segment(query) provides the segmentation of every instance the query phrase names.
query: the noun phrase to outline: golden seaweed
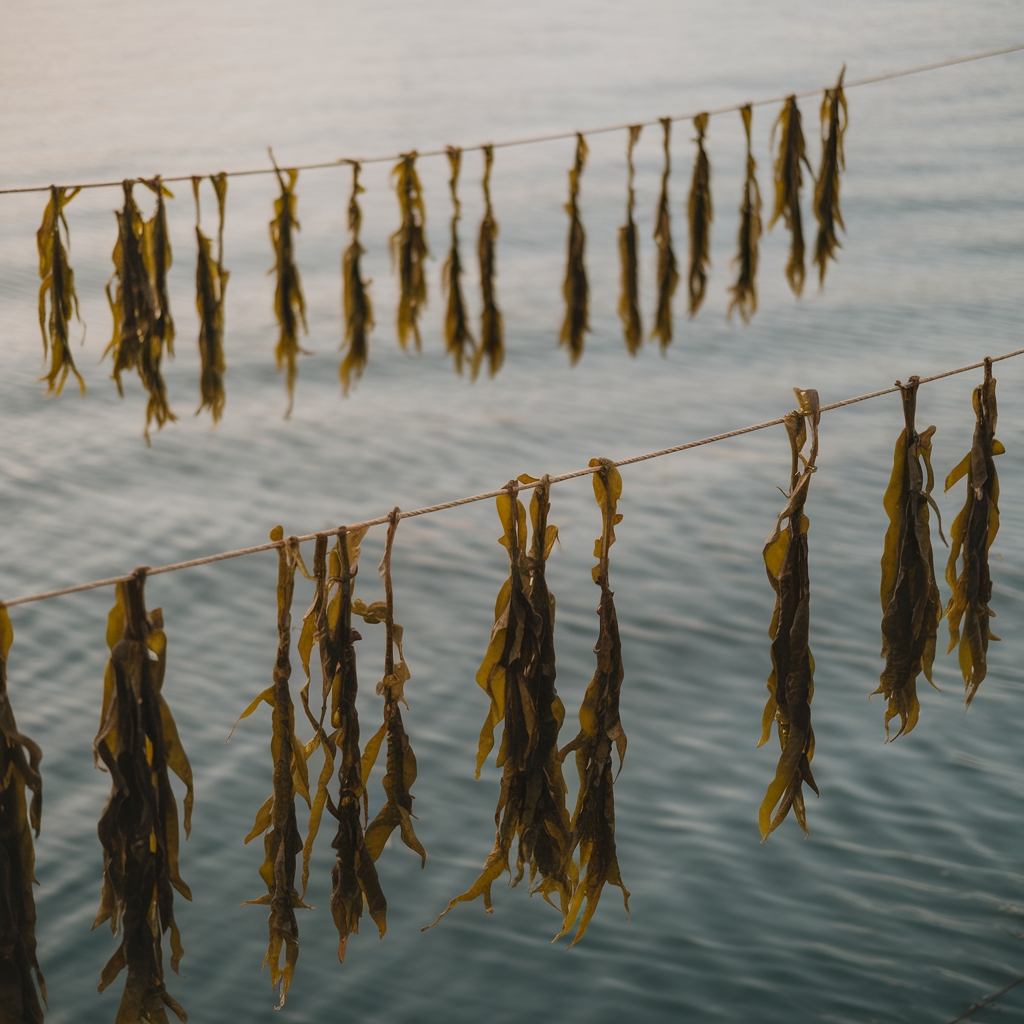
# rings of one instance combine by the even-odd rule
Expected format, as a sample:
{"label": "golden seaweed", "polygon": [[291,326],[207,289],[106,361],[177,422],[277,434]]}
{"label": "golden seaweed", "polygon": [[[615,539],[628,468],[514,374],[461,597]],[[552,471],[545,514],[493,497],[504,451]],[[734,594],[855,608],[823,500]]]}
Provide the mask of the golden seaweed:
{"label": "golden seaweed", "polygon": [[[13,639],[13,628],[6,608],[0,605],[0,1018],[7,1024],[42,1024],[44,1017],[39,998],[46,999],[45,983],[37,961],[35,932],[36,914],[32,887],[34,882],[34,850],[32,832],[38,837],[41,823],[42,782],[39,770],[41,750],[29,737],[19,732],[7,691],[7,661]],[[59,214],[59,202],[54,206]]]}
{"label": "golden seaweed", "polygon": [[[548,521],[550,480],[523,476],[508,483],[496,503],[504,534],[500,540],[510,558],[510,572],[495,605],[495,623],[487,651],[476,678],[490,699],[489,714],[482,729],[478,748],[476,777],[494,745],[493,729],[503,720],[504,727],[496,764],[504,770],[495,818],[495,843],[478,878],[467,892],[453,899],[438,921],[456,905],[483,896],[486,913],[492,912],[491,886],[504,871],[511,875],[510,852],[517,839],[516,874],[509,884],[514,888],[523,878],[528,865],[530,894],[538,892],[553,906],[551,894],[557,894],[563,919],[568,913],[577,878],[572,852],[571,825],[565,802],[566,792],[557,742],[565,711],[555,689],[554,600],[546,585],[545,563],[559,532]],[[527,550],[527,514],[518,494],[520,483],[537,483],[531,503],[532,544]]]}
{"label": "golden seaweed", "polygon": [[841,247],[836,235],[836,224],[845,231],[840,206],[840,172],[845,169],[843,137],[848,121],[848,112],[843,86],[845,64],[834,88],[825,90],[820,112],[822,147],[822,157],[814,192],[814,209],[818,224],[814,261],[819,269],[819,286],[823,286],[828,259],[836,260],[835,250]]}
{"label": "golden seaweed", "polygon": [[286,169],[287,182],[274,161],[274,170],[282,193],[274,203],[274,217],[270,223],[270,235],[275,255],[275,264],[269,273],[276,273],[274,310],[279,327],[278,341],[275,350],[276,367],[278,372],[287,367],[286,382],[288,394],[288,403],[284,419],[290,418],[294,403],[294,390],[298,372],[297,361],[299,354],[311,354],[299,345],[298,337],[299,325],[307,334],[306,310],[299,272],[294,259],[293,232],[300,230],[300,225],[296,217],[297,198],[294,192],[299,172],[294,169]]}
{"label": "golden seaweed", "polygon": [[343,255],[342,274],[344,284],[345,352],[339,371],[343,395],[347,395],[351,382],[360,380],[368,359],[368,334],[375,327],[372,305],[367,289],[368,283],[363,280],[361,268],[361,257],[366,253],[360,241],[362,214],[358,198],[364,189],[359,182],[360,166],[359,162],[352,162],[353,178],[348,208],[348,223],[351,240]]}
{"label": "golden seaweed", "polygon": [[198,347],[201,361],[200,392],[201,402],[196,411],[196,416],[204,409],[210,410],[214,424],[218,423],[223,413],[226,397],[223,381],[226,365],[223,351],[224,307],[225,293],[230,274],[223,266],[223,239],[227,185],[227,174],[221,173],[210,177],[217,198],[218,211],[217,256],[213,258],[211,239],[204,235],[201,230],[199,191],[201,176],[192,176],[192,186],[196,209],[197,263],[196,278],[196,303],[199,319]]}
{"label": "golden seaweed", "polygon": [[575,365],[582,354],[584,345],[584,334],[590,330],[588,309],[589,289],[585,265],[585,232],[581,220],[578,200],[581,177],[589,150],[583,135],[577,132],[577,142],[573,167],[569,172],[569,203],[564,207],[570,219],[567,247],[567,265],[563,289],[566,311],[560,334],[559,345],[568,347],[571,365]]}
{"label": "golden seaweed", "polygon": [[486,357],[489,376],[493,377],[501,367],[505,358],[503,318],[496,301],[496,245],[499,229],[493,210],[490,189],[490,181],[493,163],[493,145],[483,145],[484,167],[482,186],[484,198],[484,212],[478,235],[478,254],[482,299],[480,344],[475,355],[472,374],[475,380],[481,364]]}
{"label": "golden seaweed", "polygon": [[[67,251],[70,246],[69,228],[63,211],[80,190],[51,186],[50,195],[37,236],[40,283],[38,306],[39,320],[44,349],[44,360],[48,354],[50,361],[50,371],[42,378],[48,385],[46,393],[60,395],[69,373],[73,373],[84,396],[86,388],[84,380],[75,366],[70,346],[69,323],[72,315],[81,323],[73,270],[70,266]],[[60,233],[61,224],[68,239],[67,249]],[[47,316],[47,297],[49,297],[49,313]]]}
{"label": "golden seaweed", "polygon": [[442,272],[442,281],[448,297],[445,325],[446,353],[453,355],[456,371],[461,376],[464,359],[472,365],[475,360],[476,345],[468,327],[466,306],[461,283],[462,267],[459,249],[458,224],[461,217],[461,205],[456,192],[461,165],[462,150],[451,146],[446,149],[451,171],[449,186],[453,207],[450,231],[451,235],[450,250]]}
{"label": "golden seaweed", "polygon": [[663,131],[664,167],[660,194],[655,219],[654,238],[658,251],[657,276],[657,301],[654,327],[649,337],[659,339],[661,352],[664,354],[673,337],[672,300],[679,281],[678,265],[672,244],[671,231],[671,213],[669,199],[669,184],[671,168],[670,143],[671,131],[671,118],[662,118]]}
{"label": "golden seaweed", "polygon": [[633,151],[643,126],[630,126],[627,147],[628,176],[626,222],[620,229],[618,237],[621,268],[621,286],[618,312],[622,324],[627,351],[633,356],[637,354],[643,342],[641,317],[639,307],[638,262],[638,233],[634,219],[635,199]]}
{"label": "golden seaweed", "polygon": [[173,913],[173,890],[191,901],[191,891],[180,877],[178,865],[179,828],[176,803],[167,771],[172,770],[186,786],[183,814],[184,836],[189,836],[193,801],[192,772],[161,689],[166,671],[166,641],[161,610],[146,613],[144,591],[147,569],[141,568],[126,582],[118,583],[116,602],[108,618],[107,639],[111,652],[105,674],[101,725],[93,743],[94,759],[111,774],[112,790],[97,827],[104,857],[101,903],[93,928],[108,920],[115,935],[121,929],[121,943],[102,971],[99,991],[108,987],[124,967],[128,972],[117,1018],[118,1024],[166,1024],[168,1007],[182,1022],[187,1019],[182,1007],[165,991],[161,936],[170,931],[171,967],[177,973],[183,950]]}
{"label": "golden seaweed", "polygon": [[785,271],[788,282],[795,295],[800,296],[805,281],[805,253],[800,202],[800,192],[803,182],[802,165],[806,165],[808,173],[812,173],[806,154],[800,114],[795,95],[791,95],[784,103],[772,130],[772,146],[777,129],[781,135],[774,167],[775,201],[769,229],[782,217],[791,235],[790,253]]}
{"label": "golden seaweed", "polygon": [[418,352],[422,345],[418,319],[427,303],[427,289],[425,262],[429,255],[425,232],[426,213],[421,186],[415,164],[418,154],[413,151],[403,156],[392,170],[402,220],[401,226],[390,238],[393,271],[397,269],[400,289],[397,317],[398,340],[403,350],[407,349],[408,338],[411,331]]}
{"label": "golden seaweed", "polygon": [[761,197],[756,177],[756,162],[752,154],[751,135],[752,105],[748,104],[740,109],[746,137],[746,171],[742,201],[740,205],[740,224],[738,234],[738,253],[733,262],[740,269],[735,283],[730,289],[731,297],[727,315],[731,319],[734,310],[738,309],[743,322],[748,324],[757,307],[756,277],[758,264],[758,245],[762,233],[761,210]]}
{"label": "golden seaweed", "polygon": [[917,676],[922,671],[931,685],[938,624],[942,615],[942,606],[934,570],[929,507],[935,510],[941,536],[941,520],[931,492],[934,484],[931,456],[934,425],[918,434],[914,423],[919,378],[915,376],[900,385],[905,425],[895,445],[893,469],[883,502],[889,521],[881,563],[882,645],[881,656],[887,660],[875,694],[883,694],[888,702],[885,718],[886,737],[889,741],[889,723],[896,715],[900,717],[899,735],[910,732],[917,723],[920,707],[916,689]]}
{"label": "golden seaweed", "polygon": [[[816,391],[795,389],[799,408],[784,417],[792,452],[791,475],[787,501],[762,551],[768,577],[777,597],[770,628],[772,670],[767,682],[769,697],[763,713],[760,746],[770,739],[772,722],[776,722],[782,751],[774,778],[759,809],[759,825],[763,840],[780,825],[792,808],[805,835],[807,830],[802,783],[807,782],[817,795],[818,790],[809,765],[815,751],[810,709],[813,692],[814,661],[808,645],[809,589],[807,532],[809,524],[804,509],[818,451],[819,399]],[[811,443],[808,457],[803,455],[809,426]]]}
{"label": "golden seaweed", "polygon": [[945,611],[950,633],[949,653],[959,645],[958,660],[966,690],[965,705],[969,706],[986,675],[988,642],[1000,639],[992,633],[989,620],[996,615],[988,606],[993,592],[987,555],[999,528],[999,486],[994,457],[1005,452],[1005,448],[994,436],[997,421],[996,382],[991,373],[991,360],[986,357],[983,383],[974,389],[972,400],[976,421],[971,450],[946,478],[944,490],[949,491],[962,477],[967,476],[966,502],[951,526],[951,547],[946,569],[946,581],[952,592]]}
{"label": "golden seaweed", "polygon": [[602,534],[595,542],[594,557],[599,559],[591,574],[601,593],[598,610],[599,634],[595,650],[598,665],[584,696],[579,715],[581,729],[577,736],[557,754],[560,762],[574,750],[580,785],[572,823],[572,850],[579,850],[579,868],[586,873],[576,888],[557,938],[566,933],[580,920],[572,946],[582,938],[596,909],[606,882],[621,888],[627,917],[629,893],[622,880],[617,859],[614,831],[614,780],[612,769],[612,746],[617,751],[620,772],[628,743],[620,721],[619,699],[624,673],[614,596],[609,584],[609,549],[615,541],[615,527],[623,517],[616,511],[622,488],[621,476],[610,459],[590,459],[590,466],[599,468],[593,475],[594,494],[602,515]]}
{"label": "golden seaweed", "polygon": [[688,207],[690,234],[690,260],[688,280],[689,296],[689,312],[691,317],[695,315],[704,299],[707,280],[707,268],[710,264],[709,245],[710,224],[713,218],[713,212],[710,188],[710,168],[704,145],[704,140],[708,122],[708,113],[700,113],[694,119],[697,150],[692,176]]}

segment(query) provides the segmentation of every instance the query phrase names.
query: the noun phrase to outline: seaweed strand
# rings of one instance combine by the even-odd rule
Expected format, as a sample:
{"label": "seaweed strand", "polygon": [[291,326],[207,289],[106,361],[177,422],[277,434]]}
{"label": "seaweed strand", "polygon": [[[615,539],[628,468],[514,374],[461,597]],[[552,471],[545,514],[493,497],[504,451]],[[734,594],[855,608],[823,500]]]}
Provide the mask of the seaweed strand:
{"label": "seaweed strand", "polygon": [[774,167],[775,201],[769,228],[773,227],[781,215],[791,234],[791,247],[785,273],[792,290],[799,298],[805,281],[805,250],[800,203],[800,191],[803,181],[801,165],[806,165],[808,173],[812,173],[807,159],[799,109],[795,95],[791,95],[784,103],[772,130],[772,145],[777,129],[781,135]]}
{"label": "seaweed strand", "polygon": [[638,266],[638,233],[634,219],[635,199],[633,150],[642,130],[641,125],[630,126],[627,147],[627,163],[628,173],[626,223],[620,228],[618,237],[621,268],[621,286],[618,311],[623,328],[624,338],[629,355],[636,356],[643,342],[642,324],[639,303]]}
{"label": "seaweed strand", "polygon": [[481,340],[473,361],[472,375],[475,380],[483,360],[487,359],[489,376],[493,377],[501,367],[505,358],[503,320],[496,301],[496,245],[499,229],[492,207],[490,184],[493,161],[493,146],[486,145],[482,147],[484,161],[484,172],[482,180],[482,188],[484,199],[484,212],[479,231],[477,248],[480,273],[482,302],[481,317]]}
{"label": "seaweed strand", "polygon": [[402,156],[392,171],[402,221],[399,228],[390,238],[392,267],[398,271],[400,292],[397,313],[397,327],[398,339],[402,349],[406,350],[410,331],[415,341],[416,350],[420,351],[422,347],[418,318],[427,303],[427,285],[425,271],[425,261],[429,255],[425,232],[426,213],[422,190],[415,165],[418,153],[413,151]]}
{"label": "seaweed strand", "polygon": [[762,233],[761,211],[762,201],[756,177],[756,162],[752,153],[751,134],[752,108],[749,104],[740,109],[746,137],[746,171],[742,201],[740,205],[740,224],[738,234],[738,253],[733,262],[739,269],[735,284],[730,288],[731,298],[727,314],[730,320],[734,310],[738,310],[744,322],[748,324],[757,307],[756,276],[757,272],[759,239]]}
{"label": "seaweed strand", "polygon": [[701,112],[693,120],[696,133],[697,152],[694,164],[688,207],[690,234],[690,262],[688,279],[689,299],[689,311],[691,318],[695,315],[704,299],[707,281],[707,268],[710,264],[709,245],[710,224],[713,218],[713,212],[710,188],[710,170],[704,144],[709,115]]}
{"label": "seaweed strand", "polygon": [[679,281],[678,265],[672,244],[671,231],[671,213],[669,199],[669,185],[671,169],[670,141],[671,133],[671,119],[665,117],[661,122],[663,130],[664,165],[661,188],[655,219],[654,238],[658,251],[657,276],[657,302],[654,327],[650,337],[659,339],[660,349],[664,354],[673,337],[672,300]]}
{"label": "seaweed strand", "polygon": [[200,404],[196,411],[196,416],[204,409],[209,409],[215,426],[221,419],[226,399],[223,378],[226,368],[223,345],[225,291],[230,274],[223,266],[223,239],[227,186],[227,176],[223,172],[210,178],[217,199],[218,211],[217,254],[214,260],[211,239],[204,235],[201,229],[199,190],[202,178],[198,176],[191,178],[196,210],[197,264],[196,275],[196,304],[199,316],[198,344],[201,362],[200,389]]}
{"label": "seaweed strand", "polygon": [[581,220],[578,202],[580,183],[588,151],[584,136],[577,132],[577,142],[573,167],[569,170],[569,203],[564,207],[570,218],[567,246],[567,264],[563,290],[566,306],[566,312],[560,334],[559,345],[568,347],[571,365],[575,365],[582,354],[584,345],[584,334],[590,330],[588,309],[589,289],[585,265],[585,231]]}
{"label": "seaweed strand", "polygon": [[368,335],[375,325],[372,305],[367,289],[368,283],[363,280],[361,268],[361,257],[366,253],[360,241],[362,214],[358,198],[365,190],[359,183],[360,163],[352,162],[352,188],[348,208],[348,223],[351,240],[343,255],[342,274],[344,284],[345,352],[339,371],[343,395],[347,395],[351,382],[360,380],[368,359]]}
{"label": "seaweed strand", "polygon": [[475,362],[476,345],[468,326],[466,309],[461,280],[463,273],[459,248],[458,223],[461,217],[461,205],[456,192],[461,165],[462,150],[449,145],[447,152],[451,172],[449,186],[453,207],[450,231],[451,237],[449,254],[442,271],[442,278],[448,297],[445,325],[446,353],[453,355],[456,372],[462,374],[464,359],[471,365]]}
{"label": "seaweed strand", "polygon": [[814,261],[819,270],[819,287],[823,286],[829,258],[836,261],[835,250],[841,247],[836,234],[836,224],[845,231],[840,206],[840,172],[845,169],[843,138],[848,122],[848,111],[843,86],[845,64],[835,87],[825,90],[820,112],[822,148],[822,157],[814,192],[814,209],[818,224]]}

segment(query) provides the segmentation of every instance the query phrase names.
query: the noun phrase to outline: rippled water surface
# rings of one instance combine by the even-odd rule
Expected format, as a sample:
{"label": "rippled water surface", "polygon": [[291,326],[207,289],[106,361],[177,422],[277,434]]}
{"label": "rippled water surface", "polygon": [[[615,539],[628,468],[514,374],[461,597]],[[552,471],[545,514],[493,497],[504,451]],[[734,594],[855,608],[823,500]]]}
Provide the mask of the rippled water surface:
{"label": "rippled water surface", "polygon": [[[523,889],[496,888],[495,914],[462,905],[432,931],[419,930],[472,881],[491,845],[498,772],[471,779],[486,698],[473,682],[506,566],[490,501],[403,523],[395,546],[396,601],[412,672],[406,721],[420,764],[416,806],[427,866],[394,841],[379,863],[390,915],[384,942],[365,927],[339,968],[328,904],[331,852],[326,831],[316,856],[295,987],[279,1016],[264,972],[265,910],[239,904],[259,894],[261,849],[241,842],[270,785],[269,716],[258,713],[223,744],[234,718],[268,681],[275,643],[272,553],[154,578],[147,598],[164,609],[171,652],[166,690],[196,772],[196,823],[181,864],[196,899],[179,907],[187,978],[168,982],[194,1020],[424,1022],[802,1021],[943,1023],[1024,967],[1024,678],[1024,360],[999,363],[1002,528],[992,553],[998,633],[983,689],[966,717],[955,663],[942,657],[915,733],[883,747],[882,704],[865,699],[878,680],[881,497],[902,415],[895,395],[827,414],[809,505],[818,783],[806,842],[792,821],[760,845],[755,813],[778,756],[773,744],[757,750],[773,599],[759,551],[779,509],[790,456],[781,427],[624,469],[623,520],[611,561],[627,674],[621,704],[630,749],[616,789],[620,866],[632,895],[630,924],[613,888],[579,947],[551,946],[557,915]],[[365,378],[348,401],[338,397],[339,277],[348,175],[343,169],[302,173],[297,247],[311,326],[292,421],[272,358],[271,177],[233,178],[228,199],[227,414],[217,431],[196,417],[193,209],[186,185],[170,205],[178,354],[165,373],[177,421],[143,445],[143,393],[134,381],[119,400],[101,358],[111,326],[102,287],[109,274],[117,190],[83,192],[67,211],[87,339],[76,355],[90,391],[44,400],[35,305],[39,195],[0,197],[1,596],[7,597],[260,542],[276,522],[297,534],[493,488],[517,473],[565,472],[600,454],[620,458],[780,415],[792,405],[791,386],[817,387],[825,403],[1020,347],[1024,269],[1024,59],[1019,54],[852,90],[843,198],[848,234],[825,287],[794,302],[782,277],[787,242],[781,226],[762,244],[761,309],[749,327],[724,319],[741,184],[742,130],[737,114],[712,118],[713,270],[706,307],[690,322],[679,297],[673,347],[626,357],[617,320],[616,233],[624,207],[624,133],[593,136],[581,200],[588,236],[593,331],[576,369],[557,348],[570,141],[498,151],[493,180],[508,358],[496,380],[458,380],[442,353],[440,276],[450,212],[443,159],[421,161],[433,258],[422,355],[397,349],[386,239],[398,221],[386,163],[367,165],[364,239],[379,321]],[[240,3],[8,0],[0,14],[0,182],[4,186],[265,166],[268,142],[284,165],[643,120],[824,85],[846,60],[851,78],[1024,40],[1024,10],[1015,2],[608,2]],[[116,945],[105,928],[92,932],[102,864],[94,827],[110,782],[92,767],[109,589],[16,608],[10,687],[21,727],[43,744],[46,803],[37,867],[40,953],[54,1022],[112,1021],[118,993],[95,994],[99,970]],[[600,517],[585,479],[556,487],[551,512],[563,536],[548,569],[558,604],[558,684],[571,718],[593,670],[597,594],[588,574]],[[937,424],[935,466],[942,477],[970,444],[972,372],[922,389],[918,420]],[[653,302],[652,220],[660,173],[660,132],[645,130],[636,153],[645,314]],[[676,251],[686,254],[685,205],[693,148],[688,124],[673,134]],[[361,644],[363,735],[378,722],[379,629]],[[480,211],[478,152],[466,154],[462,179],[467,263]],[[753,118],[762,192],[770,199],[768,142],[774,106]],[[360,593],[374,599],[382,530],[366,541]],[[1024,1009],[1021,989],[976,1019],[1012,1019]],[[814,166],[818,160],[816,98],[802,105]],[[947,524],[963,495],[938,499]]]}

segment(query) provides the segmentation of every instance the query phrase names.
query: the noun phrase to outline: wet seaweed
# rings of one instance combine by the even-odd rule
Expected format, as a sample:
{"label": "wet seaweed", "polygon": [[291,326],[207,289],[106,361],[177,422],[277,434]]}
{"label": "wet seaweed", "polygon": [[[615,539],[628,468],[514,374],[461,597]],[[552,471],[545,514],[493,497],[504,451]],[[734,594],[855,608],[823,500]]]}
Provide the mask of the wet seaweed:
{"label": "wet seaweed", "polygon": [[[800,408],[784,417],[792,452],[791,476],[787,501],[762,551],[768,577],[777,597],[770,628],[772,670],[767,682],[769,697],[763,713],[760,746],[769,740],[773,721],[777,723],[781,753],[774,778],[760,807],[758,820],[763,841],[780,825],[792,808],[804,833],[808,834],[802,785],[805,781],[817,795],[818,789],[809,766],[815,749],[810,708],[813,692],[814,661],[808,645],[809,595],[807,520],[804,509],[818,451],[819,400],[816,391],[794,389]],[[809,456],[802,455],[810,428]]]}
{"label": "wet seaweed", "polygon": [[[68,259],[70,237],[64,209],[73,200],[80,190],[51,186],[50,195],[37,236],[40,283],[38,306],[38,312],[44,350],[44,359],[49,355],[50,371],[39,380],[47,382],[47,394],[60,395],[69,373],[73,373],[84,397],[86,388],[84,380],[75,366],[70,346],[69,325],[72,315],[81,323],[73,272]],[[68,241],[66,248],[60,230],[62,224]]]}
{"label": "wet seaweed", "polygon": [[633,151],[643,126],[630,126],[627,147],[627,163],[628,173],[626,223],[620,228],[618,237],[621,271],[621,280],[618,312],[622,325],[627,351],[635,357],[643,342],[642,324],[639,306],[638,259],[638,233],[634,219],[635,199]]}
{"label": "wet seaweed", "polygon": [[738,253],[733,262],[739,269],[735,284],[730,288],[731,299],[727,315],[731,319],[734,310],[738,310],[744,322],[748,324],[757,307],[756,279],[759,253],[759,242],[762,232],[761,211],[762,201],[756,177],[757,166],[752,152],[751,135],[752,107],[748,104],[740,109],[746,137],[746,169],[743,196],[740,206],[740,224],[738,234]]}
{"label": "wet seaweed", "polygon": [[691,318],[699,309],[705,296],[707,280],[707,269],[710,264],[709,245],[710,227],[713,217],[713,211],[710,187],[710,168],[704,145],[704,140],[708,122],[708,113],[700,113],[693,120],[696,133],[697,153],[695,159],[688,205],[690,236],[690,261],[688,279],[689,301],[689,311]]}
{"label": "wet seaweed", "polygon": [[198,345],[201,363],[200,386],[200,404],[196,411],[196,416],[204,409],[209,409],[215,426],[221,419],[226,399],[223,378],[226,368],[223,345],[225,291],[230,275],[223,265],[223,239],[227,186],[227,174],[221,173],[210,177],[216,196],[218,209],[217,252],[214,260],[211,239],[202,233],[201,224],[199,192],[202,177],[193,175],[192,186],[196,209],[197,264],[196,275],[196,303],[199,319]]}
{"label": "wet seaweed", "polygon": [[93,743],[94,758],[112,777],[111,794],[99,820],[98,833],[104,856],[101,903],[93,928],[109,920],[113,934],[121,930],[121,943],[102,971],[99,991],[105,990],[125,967],[128,973],[117,1017],[118,1024],[167,1024],[166,1008],[185,1021],[184,1009],[165,991],[161,936],[170,931],[171,967],[177,973],[183,950],[173,911],[174,890],[191,901],[190,890],[180,877],[178,863],[179,832],[177,808],[167,769],[174,772],[187,787],[182,816],[185,836],[189,836],[193,801],[192,772],[162,691],[166,668],[167,642],[160,608],[146,614],[144,591],[147,569],[137,569],[131,580],[117,584],[117,600],[108,618],[107,641],[111,651],[105,675],[101,725]]}
{"label": "wet seaweed", "polygon": [[840,206],[840,172],[845,169],[843,138],[848,122],[848,112],[843,86],[845,64],[834,88],[825,90],[820,112],[822,147],[822,157],[814,192],[814,210],[818,225],[814,261],[819,269],[819,287],[823,286],[829,258],[836,261],[835,250],[841,247],[836,234],[836,224],[845,231]]}
{"label": "wet seaweed", "polygon": [[483,360],[487,360],[489,376],[493,377],[501,367],[505,358],[503,318],[496,300],[496,245],[499,229],[492,207],[490,184],[493,161],[493,146],[487,145],[483,146],[484,168],[482,187],[484,199],[484,212],[479,231],[477,248],[480,272],[482,303],[480,344],[476,352],[473,364],[473,379],[477,376]]}
{"label": "wet seaweed", "polygon": [[143,182],[156,196],[156,207],[153,217],[144,224],[143,243],[143,256],[152,283],[155,300],[155,319],[153,327],[153,337],[159,341],[161,354],[174,355],[175,327],[171,313],[167,284],[167,274],[172,264],[172,252],[166,214],[165,198],[175,198],[158,177]]}
{"label": "wet seaweed", "polygon": [[414,151],[404,155],[394,167],[392,173],[401,214],[401,226],[390,238],[392,267],[398,271],[400,293],[397,314],[397,332],[399,342],[403,350],[407,349],[408,336],[412,333],[417,351],[421,350],[422,344],[418,320],[420,314],[427,304],[427,289],[425,262],[429,255],[425,231],[426,216],[422,190],[415,164],[418,154]]}
{"label": "wet seaweed", "polygon": [[799,297],[802,292],[805,278],[805,249],[800,202],[800,192],[803,182],[803,164],[812,173],[806,152],[800,114],[795,95],[791,95],[784,103],[772,130],[772,146],[778,130],[780,135],[779,146],[774,167],[775,201],[769,229],[782,217],[791,234],[791,246],[785,272],[792,291]]}
{"label": "wet seaweed", "polygon": [[657,301],[654,327],[649,337],[658,339],[663,355],[673,337],[672,300],[679,281],[678,265],[672,244],[671,231],[671,213],[669,199],[669,185],[671,169],[670,141],[671,133],[671,118],[662,118],[663,132],[664,165],[661,188],[655,219],[654,238],[658,251],[657,274]]}
{"label": "wet seaweed", "polygon": [[368,336],[375,326],[372,304],[368,292],[368,283],[362,279],[361,258],[366,252],[360,241],[362,214],[358,197],[365,191],[359,182],[360,166],[359,162],[352,162],[353,177],[348,209],[348,223],[351,240],[343,255],[342,274],[344,284],[345,352],[339,371],[343,395],[347,395],[351,383],[361,379],[368,357]]}
{"label": "wet seaweed", "polygon": [[583,352],[585,333],[590,331],[588,310],[589,288],[585,265],[585,232],[581,220],[578,200],[581,176],[585,165],[588,149],[583,135],[577,132],[577,142],[573,167],[569,172],[569,203],[564,207],[570,219],[567,247],[567,265],[563,288],[566,310],[558,345],[568,347],[571,366],[576,364]]}
{"label": "wet seaweed", "polygon": [[461,281],[463,271],[459,248],[458,225],[461,215],[461,204],[458,198],[457,189],[462,153],[460,148],[448,147],[447,152],[451,173],[449,186],[453,207],[450,231],[450,250],[442,272],[442,281],[448,297],[445,325],[446,353],[453,356],[457,374],[462,374],[464,360],[471,366],[475,360],[476,344],[468,327],[467,314]]}

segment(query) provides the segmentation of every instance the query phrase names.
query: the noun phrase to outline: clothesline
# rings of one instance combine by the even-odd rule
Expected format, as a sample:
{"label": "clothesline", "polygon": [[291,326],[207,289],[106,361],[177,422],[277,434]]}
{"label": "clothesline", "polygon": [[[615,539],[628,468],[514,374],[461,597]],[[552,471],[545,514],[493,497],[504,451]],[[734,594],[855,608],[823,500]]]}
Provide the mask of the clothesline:
{"label": "clothesline", "polygon": [[[616,467],[634,464],[783,424],[784,416],[652,452],[613,461]],[[146,567],[146,575],[155,575],[208,564],[283,547],[289,538],[152,568]],[[2,601],[0,606],[10,607],[131,581],[138,570],[131,573]],[[398,517],[402,519],[428,514],[496,497],[504,493],[504,488],[489,491],[409,511],[399,511]],[[334,536],[345,530],[352,531],[388,523],[392,517],[390,513],[373,519],[299,536],[298,542],[314,540],[320,536]],[[899,391],[898,385],[821,406],[820,411],[825,412]],[[919,379],[922,384],[983,367],[985,360]],[[594,474],[600,467],[588,467],[549,478],[552,484]],[[989,362],[997,362],[1024,354],[1024,348],[990,358]],[[520,485],[520,490],[531,490],[536,484],[525,483]]]}
{"label": "clothesline", "polygon": [[[675,122],[689,120],[701,113],[716,115],[738,111],[747,106],[753,107],[780,103],[789,98],[789,94],[677,115],[668,118],[603,126],[578,133],[574,131],[553,133],[491,143],[461,147],[462,152],[482,151],[488,144],[492,149],[503,148],[576,138],[577,134],[592,135],[655,125],[664,120]],[[1024,43],[861,78],[844,82],[844,89],[848,89],[1024,50]],[[362,158],[345,157],[327,161],[293,166],[293,170],[311,170],[332,168],[354,164],[367,164],[398,161],[405,153]],[[228,178],[276,173],[273,166],[254,169],[224,172]],[[122,180],[60,186],[69,190],[114,187],[122,185]],[[52,185],[0,189],[0,195],[50,191]],[[419,157],[445,156],[448,152],[447,147],[417,153]],[[193,180],[194,175],[180,175],[161,179],[166,183],[187,182]],[[799,99],[817,95],[822,92],[822,87],[793,94]],[[137,178],[129,180],[142,181],[147,179]]]}

